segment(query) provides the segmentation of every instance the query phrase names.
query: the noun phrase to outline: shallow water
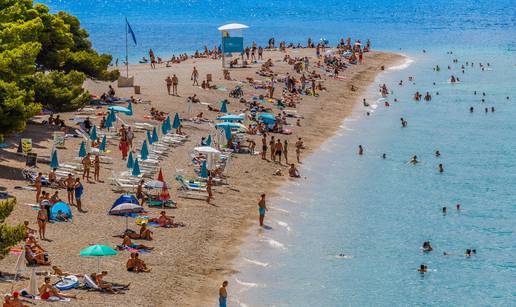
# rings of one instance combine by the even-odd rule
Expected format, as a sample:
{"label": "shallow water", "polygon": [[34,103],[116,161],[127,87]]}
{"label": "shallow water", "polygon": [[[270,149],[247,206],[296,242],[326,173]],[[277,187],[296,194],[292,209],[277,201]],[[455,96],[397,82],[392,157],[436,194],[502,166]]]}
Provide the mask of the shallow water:
{"label": "shallow water", "polygon": [[[83,24],[90,32],[96,48],[120,56],[123,52],[123,15],[128,17],[140,43],[131,48],[131,59],[140,58],[150,48],[163,55],[218,44],[217,26],[227,22],[242,22],[252,26],[246,33],[246,41],[256,40],[263,45],[270,36],[305,43],[306,36],[329,38],[333,43],[342,36],[370,38],[376,48],[405,52],[413,61],[410,65],[387,71],[378,78],[367,96],[369,103],[378,102],[377,85],[386,82],[394,92],[388,99],[392,106],[387,108],[380,102],[366,118],[364,107],[357,107],[355,114],[343,122],[341,131],[323,145],[318,153],[306,159],[301,169],[302,175],[308,177],[281,188],[282,197],[271,200],[266,222],[273,229],[265,230],[253,228],[235,264],[240,273],[230,279],[230,303],[245,306],[513,306],[516,302],[515,224],[516,210],[513,189],[516,183],[515,138],[516,121],[516,6],[513,1],[411,1],[407,0],[383,1],[283,1],[261,2],[235,1],[184,1],[140,0],[84,1],[44,1],[54,10],[65,9],[79,16]],[[433,94],[432,102],[413,102],[412,96],[416,90]],[[425,255],[419,248],[426,239],[431,241],[435,251]],[[430,271],[422,277],[415,269],[422,263],[428,264]],[[464,76],[458,68],[465,61],[476,63],[474,68],[467,67]],[[466,248],[475,248],[479,252],[473,257],[467,258],[462,255]],[[405,164],[415,153],[422,162],[416,166]],[[458,75],[462,83],[450,85],[447,81],[451,74]],[[489,71],[481,71],[477,62],[491,63]],[[364,145],[366,155],[359,157],[356,153],[358,144]],[[408,128],[401,128],[399,117],[408,119]],[[495,113],[484,113],[483,107],[496,107]],[[438,163],[444,163],[445,173],[437,172]],[[480,103],[480,92],[486,92],[486,103]],[[443,154],[439,159],[432,155],[437,148]],[[407,81],[408,76],[415,76],[415,86]],[[432,70],[436,63],[442,67],[440,73]],[[459,202],[463,209],[459,213],[453,208]],[[448,214],[443,216],[441,209],[448,206]],[[451,64],[453,58],[459,58],[459,64]],[[469,106],[475,107],[475,113],[469,114]],[[383,152],[387,154],[387,160],[379,158]],[[405,86],[396,85],[401,78]],[[453,254],[445,257],[443,250]]]}

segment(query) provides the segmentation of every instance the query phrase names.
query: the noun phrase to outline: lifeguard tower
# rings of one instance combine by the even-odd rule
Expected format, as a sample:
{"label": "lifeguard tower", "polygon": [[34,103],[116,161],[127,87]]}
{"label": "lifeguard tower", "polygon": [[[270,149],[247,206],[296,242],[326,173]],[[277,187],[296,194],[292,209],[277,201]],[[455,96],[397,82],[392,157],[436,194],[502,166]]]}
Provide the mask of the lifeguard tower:
{"label": "lifeguard tower", "polygon": [[227,24],[219,27],[218,30],[221,31],[222,37],[221,45],[222,57],[222,67],[225,68],[225,58],[226,54],[230,54],[235,52],[242,53],[244,49],[243,44],[243,37],[242,30],[249,28],[247,25],[235,23],[230,23],[232,24]]}

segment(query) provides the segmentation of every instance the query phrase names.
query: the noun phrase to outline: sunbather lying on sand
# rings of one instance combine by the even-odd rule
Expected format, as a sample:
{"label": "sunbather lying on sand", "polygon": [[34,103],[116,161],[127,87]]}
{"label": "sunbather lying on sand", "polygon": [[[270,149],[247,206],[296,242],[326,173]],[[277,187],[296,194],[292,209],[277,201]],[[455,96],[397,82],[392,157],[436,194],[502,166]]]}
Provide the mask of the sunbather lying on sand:
{"label": "sunbather lying on sand", "polygon": [[94,273],[90,275],[92,279],[98,287],[105,290],[110,293],[112,293],[114,294],[118,292],[117,290],[113,289],[113,285],[104,281],[103,282],[103,277],[104,277],[109,273],[106,271],[102,271],[102,272],[98,274]]}
{"label": "sunbather lying on sand", "polygon": [[62,276],[66,276],[73,275],[79,277],[85,276],[82,274],[75,274],[70,272],[62,271],[62,269],[57,266],[52,266],[52,273],[50,274],[61,277]]}
{"label": "sunbather lying on sand", "polygon": [[134,249],[151,250],[154,248],[140,244],[136,244],[132,242],[131,238],[127,235],[125,235],[123,239],[122,246],[125,247],[133,248]]}
{"label": "sunbather lying on sand", "polygon": [[172,217],[167,216],[165,211],[161,211],[159,217],[150,219],[149,222],[153,222],[158,223],[160,227],[175,227],[174,225],[173,218],[175,217],[171,216]]}
{"label": "sunbather lying on sand", "polygon": [[71,294],[66,294],[61,292],[51,284],[49,275],[45,277],[44,282],[39,288],[39,294],[41,298],[41,299],[46,300],[53,296],[60,298],[60,299],[65,298],[76,298],[76,296]]}
{"label": "sunbather lying on sand", "polygon": [[143,260],[139,259],[139,253],[131,253],[130,258],[127,262],[126,265],[127,271],[139,273],[137,272],[150,272],[151,270],[152,269],[148,268]]}

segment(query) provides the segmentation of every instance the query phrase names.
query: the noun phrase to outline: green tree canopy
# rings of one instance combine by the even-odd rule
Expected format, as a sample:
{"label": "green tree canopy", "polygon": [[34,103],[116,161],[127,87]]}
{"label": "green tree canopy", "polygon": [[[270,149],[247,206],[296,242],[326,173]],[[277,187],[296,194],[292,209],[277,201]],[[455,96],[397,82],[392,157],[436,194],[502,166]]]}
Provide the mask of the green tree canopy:
{"label": "green tree canopy", "polygon": [[0,201],[0,258],[8,252],[9,248],[15,245],[24,238],[25,234],[24,225],[13,226],[9,226],[4,224],[5,220],[11,213],[15,206],[16,202],[16,198],[11,198]]}
{"label": "green tree canopy", "polygon": [[87,31],[80,26],[80,22],[76,17],[64,12],[50,13],[48,7],[42,4],[33,4],[33,0],[0,0],[0,111],[1,127],[0,140],[6,134],[22,130],[27,119],[39,113],[42,107],[55,111],[74,110],[84,105],[88,100],[89,94],[81,87],[86,78],[114,81],[120,76],[118,71],[109,71],[108,67],[112,60],[110,55],[97,53],[92,47]]}

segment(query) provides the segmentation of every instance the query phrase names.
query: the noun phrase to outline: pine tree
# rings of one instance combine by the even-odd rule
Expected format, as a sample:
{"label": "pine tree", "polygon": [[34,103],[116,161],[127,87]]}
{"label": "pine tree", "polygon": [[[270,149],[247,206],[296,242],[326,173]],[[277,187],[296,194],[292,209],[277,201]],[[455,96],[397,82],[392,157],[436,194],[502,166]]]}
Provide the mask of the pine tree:
{"label": "pine tree", "polygon": [[0,258],[8,252],[10,247],[15,245],[23,239],[25,234],[23,225],[13,226],[9,226],[4,223],[6,218],[10,215],[14,208],[16,203],[16,198],[8,198],[8,199],[0,201]]}

